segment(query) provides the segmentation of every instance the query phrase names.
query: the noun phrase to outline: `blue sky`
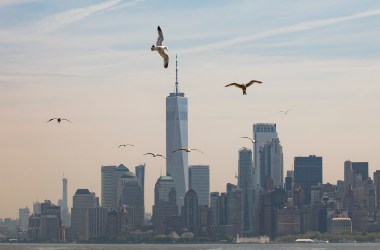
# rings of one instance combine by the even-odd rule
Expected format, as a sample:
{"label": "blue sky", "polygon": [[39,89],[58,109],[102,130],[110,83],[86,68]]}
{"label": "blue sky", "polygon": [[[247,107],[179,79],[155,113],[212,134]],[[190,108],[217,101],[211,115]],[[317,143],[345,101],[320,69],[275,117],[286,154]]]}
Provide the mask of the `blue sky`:
{"label": "blue sky", "polygon": [[[324,182],[335,182],[343,177],[343,162],[349,158],[353,161],[369,161],[372,173],[380,166],[376,151],[379,146],[380,78],[380,2],[372,0],[270,1],[180,1],[118,0],[88,1],[0,0],[0,152],[0,164],[4,181],[0,181],[0,196],[10,198],[9,204],[0,203],[0,217],[17,216],[17,209],[38,200],[51,199],[54,203],[60,197],[62,172],[69,180],[69,197],[79,188],[88,188],[100,195],[100,166],[123,163],[132,170],[139,163],[147,163],[147,190],[152,190],[160,172],[166,168],[163,162],[141,156],[148,151],[165,152],[165,98],[174,87],[175,76],[174,57],[178,53],[180,87],[189,99],[189,145],[205,151],[204,155],[190,154],[188,164],[209,164],[211,169],[211,191],[224,191],[226,182],[235,182],[234,175],[237,170],[237,152],[240,147],[249,146],[240,136],[252,136],[252,124],[258,122],[276,122],[284,153],[284,171],[290,169],[295,156],[314,154],[324,157]],[[163,68],[161,57],[149,50],[157,37],[157,25],[161,25],[171,57],[168,70]],[[263,85],[248,89],[248,95],[243,97],[237,89],[228,89],[223,86],[231,82],[247,82],[252,79],[263,80]],[[69,125],[46,124],[46,120],[55,116],[66,117],[74,121]],[[17,192],[11,198],[8,191],[32,180],[32,184],[28,186],[29,193]],[[116,145],[131,142],[137,146],[128,152],[116,150]],[[147,195],[147,212],[151,209],[153,197]],[[279,110],[293,109],[287,116],[280,116]],[[80,173],[87,173],[85,179]]]}

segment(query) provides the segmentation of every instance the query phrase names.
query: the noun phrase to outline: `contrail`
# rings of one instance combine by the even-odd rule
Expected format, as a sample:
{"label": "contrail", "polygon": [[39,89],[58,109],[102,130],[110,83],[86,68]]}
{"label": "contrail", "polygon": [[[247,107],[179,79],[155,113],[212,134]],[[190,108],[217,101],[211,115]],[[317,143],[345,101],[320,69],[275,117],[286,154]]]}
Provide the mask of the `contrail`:
{"label": "contrail", "polygon": [[193,48],[183,50],[182,53],[189,53],[205,51],[209,50],[218,49],[243,43],[257,40],[278,35],[287,34],[303,31],[326,26],[346,21],[364,18],[367,17],[375,16],[380,14],[380,9],[373,10],[362,12],[347,16],[325,19],[317,20],[302,22],[298,24],[280,28],[266,31],[256,34],[247,35],[234,38],[214,43],[203,45]]}
{"label": "contrail", "polygon": [[43,33],[53,31],[74,22],[76,22],[94,13],[112,8],[121,3],[123,0],[113,0],[107,1],[102,3],[86,7],[80,8],[75,9],[59,13],[50,17],[46,18],[43,22],[37,29]]}

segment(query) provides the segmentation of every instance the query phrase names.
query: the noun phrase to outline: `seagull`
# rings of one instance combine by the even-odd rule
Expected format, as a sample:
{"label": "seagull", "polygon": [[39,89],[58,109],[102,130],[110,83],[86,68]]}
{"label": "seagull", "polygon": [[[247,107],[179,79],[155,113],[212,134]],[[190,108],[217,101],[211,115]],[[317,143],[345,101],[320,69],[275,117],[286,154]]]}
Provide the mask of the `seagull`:
{"label": "seagull", "polygon": [[65,118],[52,118],[47,121],[48,122],[52,121],[56,119],[58,123],[61,123],[61,121],[67,121],[71,123],[71,121]]}
{"label": "seagull", "polygon": [[156,44],[156,46],[154,45],[152,45],[151,49],[152,51],[156,51],[163,57],[164,61],[164,68],[168,68],[169,58],[168,54],[165,52],[169,49],[168,48],[167,46],[163,46],[162,43],[164,39],[162,31],[159,25],[157,29],[158,31],[158,36]]}
{"label": "seagull", "polygon": [[280,113],[284,113],[285,116],[290,110],[291,112],[291,109],[290,109],[288,110],[281,110]]}
{"label": "seagull", "polygon": [[244,138],[248,139],[253,143],[257,142],[257,140],[255,140],[249,137],[242,137],[240,138]]}
{"label": "seagull", "polygon": [[243,95],[247,95],[246,91],[247,87],[248,87],[255,83],[259,84],[263,83],[261,81],[253,80],[252,80],[246,84],[242,83],[244,84],[232,83],[228,84],[224,87],[234,86],[242,89],[243,91]]}
{"label": "seagull", "polygon": [[133,146],[135,145],[132,144],[122,144],[118,146],[118,148],[122,147]]}
{"label": "seagull", "polygon": [[171,152],[174,153],[178,151],[185,151],[186,152],[197,151],[201,153],[203,153],[203,152],[195,148],[180,148]]}
{"label": "seagull", "polygon": [[166,157],[160,154],[158,154],[149,152],[142,155],[152,155],[154,157],[161,157],[166,159]]}

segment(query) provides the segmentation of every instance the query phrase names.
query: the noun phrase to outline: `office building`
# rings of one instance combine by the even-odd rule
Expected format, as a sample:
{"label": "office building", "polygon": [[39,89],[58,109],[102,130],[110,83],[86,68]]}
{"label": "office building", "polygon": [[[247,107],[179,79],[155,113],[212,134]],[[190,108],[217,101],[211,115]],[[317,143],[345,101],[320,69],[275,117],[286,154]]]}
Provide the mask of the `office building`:
{"label": "office building", "polygon": [[210,175],[209,166],[203,165],[194,165],[189,167],[189,189],[193,189],[196,193],[198,198],[198,205],[201,206],[209,206],[210,183]]}
{"label": "office building", "polygon": [[67,188],[68,182],[67,178],[63,177],[62,182],[63,186],[62,196],[62,200],[59,201],[58,204],[61,208],[61,215],[62,223],[64,227],[70,227],[71,223],[71,219],[70,214],[68,209],[67,196]]}
{"label": "office building", "polygon": [[175,92],[169,94],[169,95],[166,99],[166,173],[173,178],[176,188],[177,195],[176,199],[181,208],[183,205],[183,198],[188,188],[188,153],[184,151],[178,151],[174,153],[172,151],[182,148],[188,148],[188,101],[184,93],[178,91],[178,81],[177,66],[176,69],[176,73]]}
{"label": "office building", "polygon": [[26,208],[20,208],[19,211],[19,223],[18,221],[19,230],[22,232],[26,232],[28,229],[28,223],[29,219],[30,211],[28,207],[24,207]]}
{"label": "office building", "polygon": [[[278,139],[278,135],[276,129],[276,124],[268,123],[257,123],[253,125],[253,138],[256,142],[254,144],[253,156],[254,162],[255,173],[254,180],[255,178],[254,188],[256,188],[256,184],[260,186],[260,187],[264,187],[266,175],[265,166],[263,157],[263,153],[264,147],[267,143],[271,143],[274,139]],[[273,166],[276,168],[281,168],[283,167],[277,166]],[[281,152],[281,158],[282,156],[282,150]],[[282,163],[282,158],[281,161]]]}
{"label": "office building", "polygon": [[134,209],[134,215],[133,222],[132,226],[142,226],[144,223],[144,216],[145,212],[144,205],[142,188],[141,188],[137,177],[133,173],[129,171],[120,177],[118,186],[117,199],[117,206],[120,207],[126,205]]}
{"label": "office building", "polygon": [[304,204],[310,204],[311,198],[311,187],[316,186],[323,183],[322,176],[322,157],[318,157],[314,155],[311,155],[307,157],[294,157],[294,183],[299,185],[303,189],[304,199]]}
{"label": "office building", "polygon": [[243,214],[244,210],[243,201],[242,190],[237,188],[237,186],[233,184],[229,183],[227,183],[227,223],[228,225],[232,225],[236,234],[243,235],[244,225],[244,216]]}
{"label": "office building", "polygon": [[193,189],[189,189],[186,194],[184,200],[184,217],[185,227],[191,232],[195,235],[198,235],[199,226],[198,223],[199,218],[198,215],[198,208],[199,210],[198,203],[198,199],[197,194]]}
{"label": "office building", "polygon": [[218,225],[219,223],[219,219],[218,221],[219,216],[218,203],[219,192],[211,192],[210,195],[210,201],[211,219],[211,225]]}
{"label": "office building", "polygon": [[268,191],[272,190],[276,187],[280,188],[283,187],[283,180],[284,182],[283,173],[283,158],[282,147],[278,138],[273,138],[271,141],[266,143],[261,150],[259,150],[261,162],[260,163],[260,169],[261,187]]}
{"label": "office building", "polygon": [[352,162],[352,169],[355,175],[361,175],[363,181],[367,181],[369,176],[368,171],[368,162]]}
{"label": "office building", "polygon": [[98,200],[94,193],[90,193],[89,189],[77,189],[77,190],[73,197],[73,206],[71,210],[71,222],[70,235],[72,240],[87,240],[88,218],[88,209],[92,208],[99,207]]}
{"label": "office building", "polygon": [[171,233],[167,231],[168,229],[168,224],[170,217],[174,217],[178,216],[178,206],[176,200],[176,187],[173,178],[170,176],[161,176],[157,181],[155,185],[155,190],[154,203],[152,211],[152,222],[154,230],[155,235]]}
{"label": "office building", "polygon": [[243,215],[244,219],[243,234],[245,236],[254,236],[254,209],[255,211],[254,202],[254,182],[252,154],[252,150],[247,148],[243,148],[239,150],[238,167],[238,188],[242,191],[243,207]]}
{"label": "office building", "polygon": [[120,166],[102,166],[101,169],[101,203],[102,207],[116,209],[118,204],[117,203],[117,192],[119,180],[123,175],[129,172],[129,169],[122,164],[118,165]]}
{"label": "office building", "polygon": [[380,170],[376,170],[373,174],[374,183],[376,191],[376,207],[378,212],[380,212]]}
{"label": "office building", "polygon": [[145,208],[144,202],[145,200],[145,189],[144,191],[145,183],[145,164],[141,164],[135,167],[135,174],[138,180],[138,182],[141,188],[142,192],[143,204]]}

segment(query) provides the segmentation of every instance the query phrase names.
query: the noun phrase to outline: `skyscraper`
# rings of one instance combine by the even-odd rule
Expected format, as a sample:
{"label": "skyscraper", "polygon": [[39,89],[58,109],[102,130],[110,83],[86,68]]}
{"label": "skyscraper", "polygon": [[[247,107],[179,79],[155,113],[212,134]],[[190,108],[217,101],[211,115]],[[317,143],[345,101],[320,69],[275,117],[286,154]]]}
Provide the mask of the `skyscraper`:
{"label": "skyscraper", "polygon": [[176,189],[174,181],[171,176],[161,176],[157,181],[155,185],[155,199],[153,207],[152,222],[155,234],[162,234],[169,233],[166,231],[167,227],[167,222],[169,217],[178,216],[178,206],[176,200]]}
{"label": "skyscraper", "polygon": [[138,180],[138,182],[142,190],[143,205],[144,205],[145,197],[144,189],[145,183],[145,164],[141,164],[135,167],[135,173]]}
{"label": "skyscraper", "polygon": [[252,150],[245,148],[239,149],[238,168],[238,188],[242,191],[243,207],[244,227],[243,225],[244,235],[249,236],[253,236],[254,232],[254,191],[253,193],[254,186],[253,171]]}
{"label": "skyscraper", "polygon": [[373,174],[374,183],[376,191],[376,207],[378,212],[380,212],[380,170],[376,170]]}
{"label": "skyscraper", "polygon": [[361,175],[363,181],[367,181],[369,176],[368,171],[368,162],[352,162],[352,168],[356,176],[357,175]]}
{"label": "skyscraper", "polygon": [[268,123],[257,123],[253,125],[253,137],[256,141],[254,144],[254,150],[253,154],[255,174],[254,179],[254,188],[256,188],[256,184],[264,188],[267,181],[265,180],[271,181],[275,183],[274,186],[282,185],[283,169],[282,148],[278,139],[278,135],[276,129],[276,124]]}
{"label": "skyscraper", "polygon": [[173,153],[174,150],[181,148],[188,148],[188,101],[184,94],[184,93],[179,92],[178,85],[178,76],[177,61],[176,64],[176,73],[175,92],[169,94],[166,100],[166,168],[167,174],[173,178],[176,187],[177,201],[180,206],[183,206],[183,198],[188,188],[188,155],[185,151],[180,151]]}
{"label": "skyscraper", "polygon": [[63,186],[62,199],[58,204],[61,208],[61,217],[63,226],[68,227],[70,227],[71,224],[69,210],[68,212],[67,197],[67,186],[68,182],[67,178],[63,177],[62,182]]}
{"label": "skyscraper", "polygon": [[144,212],[145,214],[142,190],[138,181],[137,177],[133,173],[128,171],[128,173],[124,174],[119,180],[117,196],[117,203],[119,208],[123,205],[127,205],[133,208],[134,212],[133,221],[134,221],[133,226],[142,225],[144,224]]}
{"label": "skyscraper", "polygon": [[189,189],[193,189],[196,193],[198,198],[198,205],[201,206],[209,206],[210,181],[209,166],[205,165],[194,165],[189,167]]}
{"label": "skyscraper", "polygon": [[78,189],[73,197],[73,206],[71,210],[72,218],[70,232],[71,239],[86,239],[87,232],[88,226],[87,222],[88,214],[88,209],[92,208],[99,207],[98,201],[94,193],[90,193],[89,189]]}
{"label": "skyscraper", "polygon": [[23,232],[26,232],[28,229],[28,222],[30,211],[28,207],[24,207],[26,208],[20,208],[19,211],[19,221],[18,226],[19,224],[19,230]]}
{"label": "skyscraper", "polygon": [[199,210],[198,203],[198,198],[197,194],[193,189],[189,189],[186,194],[184,200],[184,219],[186,228],[195,235],[198,235],[198,220],[199,222],[198,213],[198,208]]}
{"label": "skyscraper", "polygon": [[294,183],[299,184],[304,191],[304,204],[310,204],[311,198],[311,187],[316,186],[323,183],[322,178],[322,157],[318,157],[314,155],[311,155],[307,157],[294,157]]}
{"label": "skyscraper", "polygon": [[111,208],[116,209],[118,204],[117,203],[117,192],[119,180],[123,175],[128,173],[129,169],[122,164],[121,163],[118,167],[114,166],[102,166],[101,169],[101,203],[102,207],[107,208]]}

